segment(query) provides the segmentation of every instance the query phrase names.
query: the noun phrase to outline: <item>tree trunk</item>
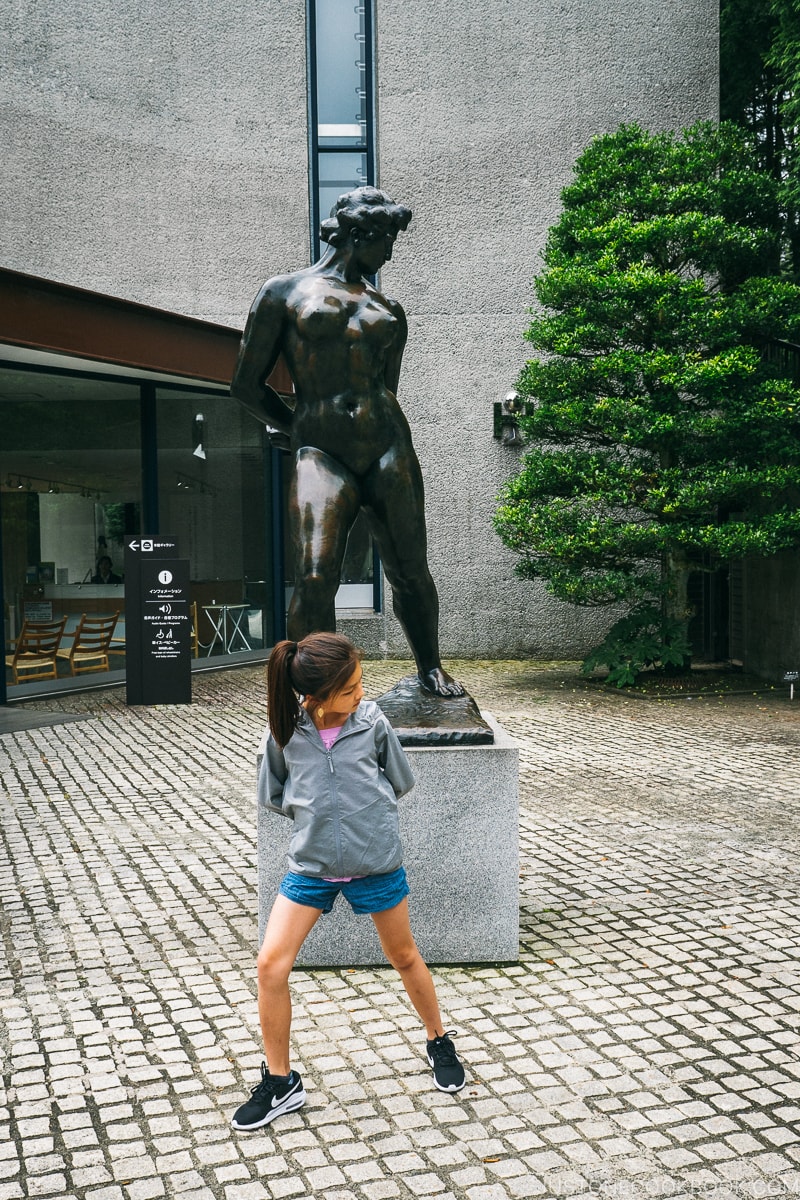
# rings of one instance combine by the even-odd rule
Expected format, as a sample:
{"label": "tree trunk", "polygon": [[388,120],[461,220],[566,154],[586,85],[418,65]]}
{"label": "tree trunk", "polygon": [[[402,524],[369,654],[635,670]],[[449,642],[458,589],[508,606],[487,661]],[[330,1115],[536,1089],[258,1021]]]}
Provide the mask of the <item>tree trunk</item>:
{"label": "tree trunk", "polygon": [[[688,600],[688,586],[690,570],[688,561],[684,553],[679,549],[673,549],[665,553],[663,567],[665,589],[662,604],[662,610],[666,620],[680,622],[688,638],[688,628],[693,612]],[[687,655],[681,664],[665,668],[665,673],[680,674],[691,669],[691,656]]]}

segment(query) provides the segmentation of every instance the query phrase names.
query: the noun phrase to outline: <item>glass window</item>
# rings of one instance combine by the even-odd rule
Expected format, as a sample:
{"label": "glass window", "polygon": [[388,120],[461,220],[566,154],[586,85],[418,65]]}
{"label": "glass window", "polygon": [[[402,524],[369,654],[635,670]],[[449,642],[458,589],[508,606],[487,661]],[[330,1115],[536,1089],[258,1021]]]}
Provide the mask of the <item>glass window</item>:
{"label": "glass window", "polygon": [[[312,247],[315,258],[320,255],[319,224],[328,216],[339,194],[375,182],[373,125],[372,121],[374,84],[372,72],[372,0],[309,0],[309,31],[314,72],[311,77],[310,109],[312,116],[311,142],[312,194]],[[361,513],[351,530],[342,570],[341,584],[336,600],[337,609],[371,608],[376,604],[373,586],[374,551],[366,520]],[[291,595],[294,579],[287,577],[287,600]],[[287,563],[289,574],[294,569]]]}
{"label": "glass window", "polygon": [[[118,633],[124,648],[123,538],[139,531],[141,503],[140,394],[138,384],[8,367],[0,369],[0,518],[2,529],[5,635],[9,654],[24,622],[66,618],[61,648],[68,649],[81,616],[120,614]],[[69,662],[62,657],[57,664],[58,676],[71,674]],[[110,658],[110,668],[125,666],[123,653]]]}
{"label": "glass window", "polygon": [[352,151],[321,154],[319,166],[319,200],[320,212],[326,218],[339,195],[367,183],[367,153]]}
{"label": "glass window", "polygon": [[159,508],[161,533],[177,537],[180,557],[189,559],[191,584],[190,599],[197,604],[198,656],[206,657],[260,650],[272,644],[273,621],[269,535],[269,454],[265,448],[264,428],[226,395],[196,394],[159,389],[157,395],[157,435],[159,474]]}
{"label": "glass window", "polygon": [[312,253],[319,258],[320,248],[318,233],[320,221],[328,216],[338,194],[375,181],[374,163],[372,49],[372,21],[371,0],[360,3],[349,0],[309,0],[309,31],[311,62],[309,105],[310,112],[311,214]]}
{"label": "glass window", "polygon": [[365,5],[348,0],[316,0],[316,72],[318,137],[320,145],[364,145],[366,141],[367,103],[366,21]]}
{"label": "glass window", "polygon": [[[123,670],[126,664],[124,554],[125,535],[160,532],[177,537],[180,557],[190,560],[191,598],[196,604],[197,658],[262,651],[272,643],[274,630],[270,504],[271,460],[262,427],[225,393],[153,384],[76,372],[29,369],[11,364],[0,368],[0,530],[2,546],[3,615],[7,653],[12,656],[25,622],[64,621],[57,652],[37,679],[17,661],[5,673],[12,689],[76,674],[70,655],[81,620],[117,616],[107,660],[97,658],[85,669],[100,672]],[[157,451],[159,529],[143,530],[143,464]],[[156,445],[142,446],[142,429],[151,426],[141,400],[155,391]]]}

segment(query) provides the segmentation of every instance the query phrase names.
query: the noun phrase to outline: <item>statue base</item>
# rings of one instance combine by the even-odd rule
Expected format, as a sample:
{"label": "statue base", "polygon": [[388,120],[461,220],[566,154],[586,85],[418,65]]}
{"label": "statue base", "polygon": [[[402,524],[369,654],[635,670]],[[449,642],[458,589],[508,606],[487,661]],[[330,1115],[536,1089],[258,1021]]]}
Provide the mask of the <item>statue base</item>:
{"label": "statue base", "polygon": [[[417,782],[413,790],[399,801],[400,827],[405,849],[405,865],[411,890],[409,905],[413,933],[424,959],[432,964],[511,962],[519,958],[519,912],[518,749],[508,734],[486,713],[492,745],[457,744],[412,746],[406,750]],[[331,913],[321,916],[302,948],[296,966],[309,968],[386,965],[371,918],[354,914],[341,894]],[[281,815],[262,809],[258,814],[259,898],[260,937],[285,870],[291,823]]]}
{"label": "statue base", "polygon": [[491,745],[494,740],[493,731],[483,718],[474,699],[467,694],[457,697],[444,697],[432,694],[423,687],[417,675],[402,678],[391,690],[377,699],[377,703],[386,715],[404,747],[440,745]]}

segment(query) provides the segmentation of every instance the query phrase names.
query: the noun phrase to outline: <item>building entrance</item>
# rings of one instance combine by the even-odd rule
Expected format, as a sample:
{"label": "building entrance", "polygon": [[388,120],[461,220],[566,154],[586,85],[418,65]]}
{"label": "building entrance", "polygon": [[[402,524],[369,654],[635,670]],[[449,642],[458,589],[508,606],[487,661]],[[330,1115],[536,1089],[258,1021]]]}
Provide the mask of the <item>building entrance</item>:
{"label": "building entrance", "polygon": [[[262,429],[231,402],[226,390],[149,382],[106,374],[6,361],[0,365],[0,532],[2,539],[3,615],[9,697],[72,677],[81,658],[71,653],[76,633],[89,618],[117,616],[107,644],[82,673],[124,671],[126,653],[124,539],[156,521],[178,539],[181,555],[190,560],[194,658],[199,661],[262,653],[272,643],[273,623],[267,492],[269,460]],[[39,625],[64,619],[60,642],[45,664],[36,650],[13,654],[21,637],[29,638]]]}

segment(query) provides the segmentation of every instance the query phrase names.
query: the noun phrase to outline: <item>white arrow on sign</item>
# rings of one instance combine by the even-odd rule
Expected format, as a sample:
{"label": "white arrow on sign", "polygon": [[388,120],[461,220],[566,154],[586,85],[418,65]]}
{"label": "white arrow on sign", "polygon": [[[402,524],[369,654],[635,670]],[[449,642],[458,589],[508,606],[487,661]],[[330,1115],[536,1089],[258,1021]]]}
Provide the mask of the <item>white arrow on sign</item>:
{"label": "white arrow on sign", "polygon": [[129,548],[132,550],[138,550],[139,548],[139,543],[135,541],[133,541],[129,543]]}

